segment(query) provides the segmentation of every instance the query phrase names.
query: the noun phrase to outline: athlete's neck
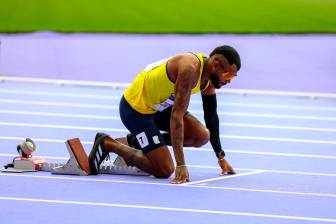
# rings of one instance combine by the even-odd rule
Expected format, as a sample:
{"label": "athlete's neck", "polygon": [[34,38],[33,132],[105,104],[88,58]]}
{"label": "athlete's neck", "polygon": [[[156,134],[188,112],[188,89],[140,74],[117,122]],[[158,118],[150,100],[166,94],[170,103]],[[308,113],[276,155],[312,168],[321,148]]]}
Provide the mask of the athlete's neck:
{"label": "athlete's neck", "polygon": [[208,67],[209,58],[205,58],[207,59],[204,59],[204,63],[201,79],[201,90],[204,89],[208,82],[210,78],[209,76]]}

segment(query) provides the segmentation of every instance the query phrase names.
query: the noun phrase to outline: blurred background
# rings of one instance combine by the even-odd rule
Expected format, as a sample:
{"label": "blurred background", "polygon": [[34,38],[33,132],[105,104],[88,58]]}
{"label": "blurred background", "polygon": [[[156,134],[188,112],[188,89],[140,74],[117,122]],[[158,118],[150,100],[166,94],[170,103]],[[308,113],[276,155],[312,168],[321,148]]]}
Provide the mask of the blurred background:
{"label": "blurred background", "polygon": [[99,0],[0,0],[0,76],[74,80],[107,82],[130,83],[136,75],[148,64],[171,55],[186,52],[198,52],[209,54],[214,47],[221,45],[231,45],[239,51],[242,59],[242,67],[238,77],[226,88],[239,89],[332,93],[336,93],[336,0],[242,0],[238,1],[218,0],[203,1],[181,0],[164,1],[158,0],[127,0],[123,1]]}

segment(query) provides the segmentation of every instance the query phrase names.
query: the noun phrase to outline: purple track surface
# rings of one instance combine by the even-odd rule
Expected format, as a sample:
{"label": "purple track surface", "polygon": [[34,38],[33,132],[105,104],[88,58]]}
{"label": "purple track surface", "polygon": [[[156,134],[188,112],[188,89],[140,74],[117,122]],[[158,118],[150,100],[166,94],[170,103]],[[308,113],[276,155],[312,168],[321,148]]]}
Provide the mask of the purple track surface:
{"label": "purple track surface", "polygon": [[[127,224],[154,223],[174,224],[191,223],[242,223],[246,224],[259,223],[299,224],[312,223],[336,223],[336,169],[335,164],[336,100],[244,95],[218,94],[221,138],[228,159],[236,169],[237,175],[220,177],[215,157],[208,143],[200,149],[185,148],[185,153],[192,181],[187,185],[169,185],[171,179],[158,179],[146,177],[108,175],[88,176],[84,177],[60,175],[56,176],[46,172],[16,174],[0,173],[0,222],[9,224],[16,223],[123,223]],[[49,162],[56,161],[66,161],[68,155],[64,143],[66,139],[77,137],[81,138],[85,148],[89,153],[96,131],[104,131],[115,137],[124,136],[127,132],[120,121],[117,106],[123,91],[116,89],[3,82],[0,86],[0,164],[9,163],[16,153],[16,145],[29,136],[37,142],[38,150],[35,155],[46,158]],[[188,110],[203,122],[199,96],[193,96]]]}

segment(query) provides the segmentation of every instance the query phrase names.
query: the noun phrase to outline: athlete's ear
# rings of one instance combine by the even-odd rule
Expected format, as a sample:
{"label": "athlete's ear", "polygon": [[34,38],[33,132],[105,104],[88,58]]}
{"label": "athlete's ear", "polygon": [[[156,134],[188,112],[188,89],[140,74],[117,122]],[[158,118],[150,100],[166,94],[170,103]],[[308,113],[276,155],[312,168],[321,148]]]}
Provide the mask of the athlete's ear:
{"label": "athlete's ear", "polygon": [[218,58],[215,57],[213,58],[212,67],[215,72],[218,68],[219,67],[221,66],[220,62]]}

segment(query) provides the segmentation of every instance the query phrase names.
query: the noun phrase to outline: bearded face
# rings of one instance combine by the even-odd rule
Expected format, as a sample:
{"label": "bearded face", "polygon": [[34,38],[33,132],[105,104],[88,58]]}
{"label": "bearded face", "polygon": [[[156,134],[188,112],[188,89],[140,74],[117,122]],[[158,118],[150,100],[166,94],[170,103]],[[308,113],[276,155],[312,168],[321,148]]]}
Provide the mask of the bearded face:
{"label": "bearded face", "polygon": [[212,84],[216,89],[220,89],[221,87],[221,83],[219,77],[218,78],[217,74],[213,73],[211,74],[210,75],[210,80]]}

